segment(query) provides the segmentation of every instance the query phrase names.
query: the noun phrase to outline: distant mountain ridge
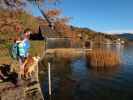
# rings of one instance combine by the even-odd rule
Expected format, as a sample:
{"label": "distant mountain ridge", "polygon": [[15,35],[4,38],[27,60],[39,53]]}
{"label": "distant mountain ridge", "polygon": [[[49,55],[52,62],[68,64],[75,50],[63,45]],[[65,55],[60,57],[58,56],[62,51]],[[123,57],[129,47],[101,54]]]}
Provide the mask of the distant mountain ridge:
{"label": "distant mountain ridge", "polygon": [[124,38],[128,40],[133,41],[133,33],[121,33],[123,34],[118,34],[116,35],[122,38]]}

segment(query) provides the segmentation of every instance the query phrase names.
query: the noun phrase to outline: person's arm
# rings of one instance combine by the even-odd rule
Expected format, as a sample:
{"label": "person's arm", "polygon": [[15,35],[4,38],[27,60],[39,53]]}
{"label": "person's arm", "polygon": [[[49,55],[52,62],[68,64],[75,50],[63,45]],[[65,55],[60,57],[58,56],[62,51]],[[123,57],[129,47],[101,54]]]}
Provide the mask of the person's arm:
{"label": "person's arm", "polygon": [[28,40],[25,40],[24,43],[24,47],[26,56],[28,56],[29,52],[30,44]]}

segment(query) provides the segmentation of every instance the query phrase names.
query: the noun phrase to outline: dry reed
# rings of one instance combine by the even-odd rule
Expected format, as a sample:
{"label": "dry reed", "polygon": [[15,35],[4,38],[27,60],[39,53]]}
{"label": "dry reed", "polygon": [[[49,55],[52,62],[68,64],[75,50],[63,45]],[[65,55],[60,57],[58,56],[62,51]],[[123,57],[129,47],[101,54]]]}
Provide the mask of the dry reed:
{"label": "dry reed", "polygon": [[76,58],[82,55],[79,53],[81,52],[77,53],[79,52],[75,49],[70,49],[72,48],[66,49],[67,48],[63,49],[56,49],[54,52],[54,54],[58,57],[62,57],[68,59]]}
{"label": "dry reed", "polygon": [[66,50],[55,50],[55,58],[61,60],[61,61],[70,62],[72,58],[73,54],[72,56],[72,53]]}
{"label": "dry reed", "polygon": [[92,52],[86,53],[86,55],[87,61],[90,66],[94,68],[100,67],[104,68],[116,66],[120,64],[120,58],[118,54],[116,52],[112,51],[105,50],[101,49],[98,49],[94,50],[90,51]]}

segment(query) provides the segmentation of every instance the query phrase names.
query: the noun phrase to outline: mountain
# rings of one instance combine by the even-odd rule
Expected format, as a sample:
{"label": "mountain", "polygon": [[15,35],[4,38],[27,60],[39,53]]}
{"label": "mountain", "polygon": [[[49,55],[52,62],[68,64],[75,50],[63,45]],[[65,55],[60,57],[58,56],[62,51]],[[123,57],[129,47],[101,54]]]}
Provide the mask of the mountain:
{"label": "mountain", "polygon": [[133,34],[131,33],[123,33],[121,34],[117,34],[117,36],[128,40],[133,41]]}

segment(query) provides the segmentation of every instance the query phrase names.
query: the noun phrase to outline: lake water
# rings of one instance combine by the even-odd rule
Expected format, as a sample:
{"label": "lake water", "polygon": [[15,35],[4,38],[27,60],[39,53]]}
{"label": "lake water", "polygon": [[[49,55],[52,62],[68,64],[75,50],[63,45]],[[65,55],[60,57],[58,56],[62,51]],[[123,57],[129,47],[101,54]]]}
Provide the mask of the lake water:
{"label": "lake water", "polygon": [[[122,62],[120,66],[118,66],[111,68],[107,70],[96,70],[92,69],[87,66],[85,57],[81,56],[81,57],[73,59],[70,64],[68,64],[62,61],[52,61],[51,65],[52,81],[52,95],[51,100],[133,100],[133,46],[129,46],[125,47],[121,46],[118,46],[115,50],[121,55]],[[46,100],[50,99],[49,98],[48,93],[48,87],[47,72],[43,75],[42,86],[45,99]],[[108,48],[110,49],[109,45]]]}

